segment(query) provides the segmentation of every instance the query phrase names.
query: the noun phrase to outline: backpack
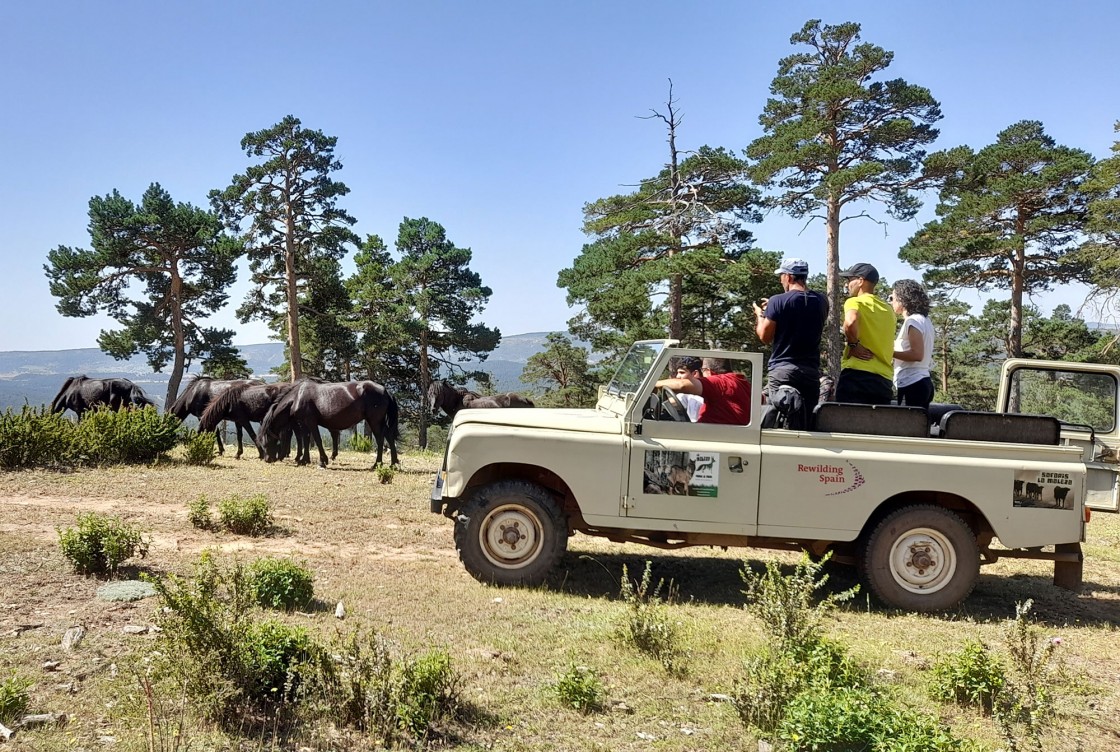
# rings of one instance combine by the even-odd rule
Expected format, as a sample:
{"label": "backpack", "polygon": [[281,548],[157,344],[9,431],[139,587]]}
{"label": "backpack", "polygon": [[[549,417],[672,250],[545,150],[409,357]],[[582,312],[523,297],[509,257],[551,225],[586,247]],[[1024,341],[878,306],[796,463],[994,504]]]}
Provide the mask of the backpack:
{"label": "backpack", "polygon": [[795,388],[785,384],[774,389],[768,389],[768,403],[764,406],[761,424],[761,428],[781,428],[793,430],[803,430],[807,428],[804,409],[804,404],[801,393]]}

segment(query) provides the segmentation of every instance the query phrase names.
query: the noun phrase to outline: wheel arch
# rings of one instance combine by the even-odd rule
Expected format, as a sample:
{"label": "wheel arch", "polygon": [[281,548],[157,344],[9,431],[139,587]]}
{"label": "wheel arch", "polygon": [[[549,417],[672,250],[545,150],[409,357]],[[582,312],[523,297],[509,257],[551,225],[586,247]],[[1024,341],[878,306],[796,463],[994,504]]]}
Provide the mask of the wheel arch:
{"label": "wheel arch", "polygon": [[963,496],[940,491],[928,491],[917,490],[898,493],[883,501],[867,519],[855,542],[860,549],[871,534],[878,526],[881,521],[899,509],[919,504],[941,507],[957,513],[965,522],[976,536],[981,548],[984,548],[994,535],[994,529],[978,506]]}
{"label": "wheel arch", "polygon": [[548,491],[557,501],[568,523],[569,531],[576,529],[582,524],[582,516],[576,499],[568,483],[555,472],[542,466],[526,463],[503,463],[490,463],[476,470],[467,483],[462,498],[469,498],[476,488],[501,480],[522,480],[534,483]]}

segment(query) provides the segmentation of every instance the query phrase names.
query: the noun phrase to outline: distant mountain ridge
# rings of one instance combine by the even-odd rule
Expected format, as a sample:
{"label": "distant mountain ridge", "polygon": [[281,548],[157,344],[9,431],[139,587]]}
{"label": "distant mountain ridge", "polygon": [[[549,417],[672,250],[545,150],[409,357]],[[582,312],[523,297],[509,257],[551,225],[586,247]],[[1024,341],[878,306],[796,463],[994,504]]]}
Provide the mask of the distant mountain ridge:
{"label": "distant mountain ridge", "polygon": [[[119,362],[97,348],[78,349],[50,351],[0,351],[0,411],[10,407],[18,409],[26,403],[32,405],[49,404],[67,377],[82,374],[95,378],[122,376],[133,381],[162,406],[168,379],[168,373],[153,373],[145,358],[141,356]],[[520,380],[522,370],[531,356],[546,349],[548,331],[506,336],[485,361],[466,361],[460,365],[469,370],[482,370],[490,373],[496,389],[500,391],[524,391],[526,387]],[[266,376],[284,361],[284,343],[276,342],[241,346],[239,350],[255,376]],[[197,373],[200,367],[196,364],[189,373]]]}

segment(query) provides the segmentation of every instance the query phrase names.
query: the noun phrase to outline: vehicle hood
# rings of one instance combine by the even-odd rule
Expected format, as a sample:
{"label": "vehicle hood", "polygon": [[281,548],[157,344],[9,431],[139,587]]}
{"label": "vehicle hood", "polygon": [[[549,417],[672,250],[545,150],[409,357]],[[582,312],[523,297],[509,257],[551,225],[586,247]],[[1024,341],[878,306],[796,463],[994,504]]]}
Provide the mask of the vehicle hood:
{"label": "vehicle hood", "polygon": [[454,427],[470,424],[476,425],[481,424],[501,426],[618,434],[622,432],[622,425],[619,417],[606,411],[590,409],[531,408],[494,408],[490,409],[465,409],[458,412],[455,418]]}

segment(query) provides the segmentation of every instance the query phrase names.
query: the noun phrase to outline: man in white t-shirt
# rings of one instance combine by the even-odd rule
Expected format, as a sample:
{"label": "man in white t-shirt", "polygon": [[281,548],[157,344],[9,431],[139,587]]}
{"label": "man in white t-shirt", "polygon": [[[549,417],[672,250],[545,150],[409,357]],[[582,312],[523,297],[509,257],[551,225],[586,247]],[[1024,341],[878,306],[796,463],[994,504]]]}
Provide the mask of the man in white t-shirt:
{"label": "man in white t-shirt", "polygon": [[934,341],[934,329],[929,317],[929,298],[923,287],[915,280],[903,279],[894,284],[889,300],[896,314],[904,317],[894,344],[893,363],[897,400],[900,405],[916,406],[928,409],[934,394],[931,372]]}
{"label": "man in white t-shirt", "polygon": [[[675,377],[680,378],[699,379],[701,375],[702,362],[700,358],[689,356],[679,359]],[[704,400],[702,396],[685,393],[677,393],[677,398],[685,409],[691,422],[697,422],[700,410]]]}

